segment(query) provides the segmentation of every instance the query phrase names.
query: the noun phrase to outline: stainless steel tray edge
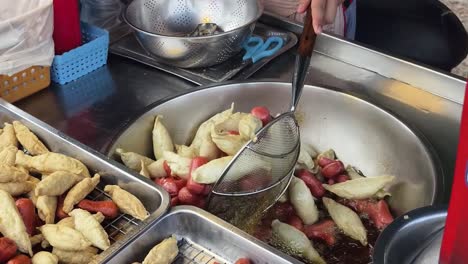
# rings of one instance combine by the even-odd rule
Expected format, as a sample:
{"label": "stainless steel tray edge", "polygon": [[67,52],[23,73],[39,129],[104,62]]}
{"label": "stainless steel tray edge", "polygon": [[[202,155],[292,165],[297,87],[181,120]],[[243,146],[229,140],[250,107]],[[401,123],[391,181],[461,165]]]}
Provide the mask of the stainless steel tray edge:
{"label": "stainless steel tray edge", "polygon": [[[233,262],[238,258],[244,257],[249,258],[256,264],[264,263],[273,264],[282,264],[291,263],[296,264],[303,263],[280,251],[237,228],[204,210],[191,206],[175,206],[167,214],[150,224],[146,226],[144,230],[136,237],[132,241],[128,241],[126,246],[122,247],[122,251],[115,253],[108,263],[112,264],[117,263],[123,263],[131,260],[122,258],[128,256],[131,251],[133,255],[138,255],[141,260],[146,256],[147,252],[141,252],[150,249],[172,230],[167,229],[161,230],[161,233],[152,235],[148,233],[158,229],[158,226],[167,219],[176,218],[181,214],[185,214],[189,217],[197,218],[213,228],[209,238],[207,233],[196,238],[206,241],[218,236],[228,235],[229,240],[237,250],[248,248],[246,251],[250,251],[251,255],[242,255],[242,253],[237,252],[236,258],[230,257],[226,262]],[[213,263],[215,259],[211,259],[205,262],[200,260],[201,258],[199,254],[204,252],[197,252],[198,257],[191,260],[184,257],[184,262],[178,262],[176,258],[175,263]],[[254,252],[257,255],[263,255],[261,259],[254,259]],[[224,254],[234,253],[229,250],[224,250]],[[152,240],[148,246],[148,237]],[[137,246],[134,242],[142,244]],[[133,261],[137,260],[133,257]],[[198,222],[194,225],[200,224]]]}
{"label": "stainless steel tray edge", "polygon": [[[341,38],[332,34],[322,33],[317,39],[314,52],[322,54],[333,59],[347,63],[359,68],[365,69],[390,79],[395,79],[425,91],[460,104],[463,104],[466,82],[463,78],[454,74],[436,69],[429,66],[390,54],[384,52],[359,42]],[[259,21],[262,23],[298,34],[302,32],[303,26],[297,22],[274,14],[269,12],[264,12]]]}
{"label": "stainless steel tray edge", "polygon": [[[132,227],[130,231],[113,243],[110,248],[100,254],[94,261],[100,262],[119,249],[127,241],[138,235],[145,226],[161,217],[169,209],[170,199],[169,195],[165,190],[138,174],[129,171],[126,167],[83,144],[80,143],[9,103],[0,98],[0,122],[15,120],[20,120],[38,136],[52,151],[62,153],[76,158],[80,160],[88,166],[92,171],[100,173],[102,181],[112,184],[118,184],[128,190],[140,198],[151,214],[146,220]],[[160,204],[155,206],[153,201],[154,197],[160,200]]]}

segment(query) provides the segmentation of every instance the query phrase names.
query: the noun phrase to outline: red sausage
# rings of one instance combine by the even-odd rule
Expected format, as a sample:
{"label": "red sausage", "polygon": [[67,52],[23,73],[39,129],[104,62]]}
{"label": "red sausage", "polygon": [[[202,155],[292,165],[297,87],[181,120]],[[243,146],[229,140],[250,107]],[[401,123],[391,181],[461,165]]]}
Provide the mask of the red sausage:
{"label": "red sausage", "polygon": [[0,238],[0,263],[4,263],[10,259],[15,256],[17,249],[15,242],[8,238],[4,237]]}
{"label": "red sausage", "polygon": [[267,125],[272,119],[271,114],[268,108],[261,106],[256,106],[258,107],[254,107],[251,111],[252,116],[253,115],[262,121],[263,126]]}
{"label": "red sausage", "polygon": [[272,230],[270,226],[262,225],[257,227],[254,233],[254,237],[255,237],[260,240],[265,242],[269,241],[272,235]]}
{"label": "red sausage", "polygon": [[242,258],[238,259],[235,263],[236,264],[251,264],[251,261],[247,258]]}
{"label": "red sausage", "polygon": [[203,198],[202,196],[194,194],[189,191],[187,187],[185,187],[181,189],[178,194],[179,203],[184,205],[188,205],[199,206],[200,204],[200,200],[204,199]]}
{"label": "red sausage", "polygon": [[295,214],[293,206],[288,202],[284,202],[286,203],[276,203],[273,207],[274,218],[279,220],[282,222],[287,222],[287,221],[291,215]]}
{"label": "red sausage", "polygon": [[333,162],[335,160],[324,157],[320,157],[318,160],[318,162],[319,166],[323,168],[324,167]]}
{"label": "red sausage", "polygon": [[28,256],[21,254],[13,258],[8,261],[7,264],[31,264],[31,260]]}
{"label": "red sausage", "polygon": [[328,178],[332,178],[338,175],[344,171],[344,166],[342,162],[338,160],[336,160],[322,168],[321,173],[324,177]]}
{"label": "red sausage", "polygon": [[239,182],[240,189],[243,191],[251,191],[260,190],[267,187],[271,184],[272,180],[271,176],[267,174],[262,175],[262,171],[258,173],[253,174],[255,175],[248,175],[242,178]]}
{"label": "red sausage", "polygon": [[345,203],[360,213],[368,215],[370,219],[378,229],[382,229],[394,221],[393,217],[390,212],[389,208],[387,204],[384,200],[377,201],[367,200],[352,200]]}
{"label": "red sausage", "polygon": [[177,177],[174,177],[174,181],[176,185],[179,190],[186,186],[187,182],[187,180]]}
{"label": "red sausage", "polygon": [[194,182],[190,176],[187,182],[186,188],[192,193],[196,195],[204,195],[206,192],[206,185]]}
{"label": "red sausage", "polygon": [[335,223],[331,220],[325,220],[318,223],[312,225],[308,225],[304,226],[304,231],[303,231],[309,239],[320,239],[324,241],[330,246],[334,245],[336,242],[336,227]]}
{"label": "red sausage", "polygon": [[227,132],[229,133],[227,134],[234,135],[239,135],[241,134],[237,131],[231,130]]}
{"label": "red sausage", "polygon": [[304,169],[297,171],[296,174],[300,179],[302,179],[311,192],[314,197],[316,198],[320,198],[324,196],[325,192],[325,190],[321,183],[313,174],[308,171]]}
{"label": "red sausage", "polygon": [[179,189],[173,177],[166,177],[164,178],[157,178],[155,181],[155,183],[159,185],[169,193],[171,197],[174,197],[178,195]]}
{"label": "red sausage", "polygon": [[16,200],[16,205],[25,225],[27,231],[30,236],[34,236],[36,229],[36,216],[35,207],[33,203],[30,199],[24,198],[18,198],[20,199]]}
{"label": "red sausage", "polygon": [[205,193],[206,193],[206,191],[207,185],[194,182],[192,179],[192,173],[198,168],[207,163],[209,163],[207,159],[203,157],[196,157],[192,159],[192,160],[190,168],[190,173],[188,181],[186,186],[188,190],[192,193],[196,195],[201,195]]}
{"label": "red sausage", "polygon": [[84,210],[94,213],[100,212],[107,218],[113,219],[113,218],[117,217],[119,213],[119,209],[117,205],[112,201],[111,200],[101,201],[97,201],[87,200],[85,199],[78,203],[78,207]]}
{"label": "red sausage", "polygon": [[292,226],[301,231],[303,231],[304,227],[303,222],[297,215],[292,215],[289,219],[287,223]]}
{"label": "red sausage", "polygon": [[171,206],[177,206],[179,204],[179,200],[178,197],[172,197],[171,200]]}
{"label": "red sausage", "polygon": [[338,183],[344,182],[350,180],[350,177],[349,176],[344,174],[342,174],[338,175],[335,179],[335,181]]}
{"label": "red sausage", "polygon": [[210,194],[212,190],[212,186],[211,185],[207,185],[206,184],[205,189],[203,193],[204,196],[206,196]]}
{"label": "red sausage", "polygon": [[170,168],[167,162],[168,161],[164,161],[163,163],[163,167],[166,173],[166,176],[169,177],[172,175],[171,169]]}
{"label": "red sausage", "polygon": [[57,204],[56,215],[56,217],[60,220],[69,217],[69,215],[63,211],[63,206],[64,200],[66,196],[66,193],[59,196]]}

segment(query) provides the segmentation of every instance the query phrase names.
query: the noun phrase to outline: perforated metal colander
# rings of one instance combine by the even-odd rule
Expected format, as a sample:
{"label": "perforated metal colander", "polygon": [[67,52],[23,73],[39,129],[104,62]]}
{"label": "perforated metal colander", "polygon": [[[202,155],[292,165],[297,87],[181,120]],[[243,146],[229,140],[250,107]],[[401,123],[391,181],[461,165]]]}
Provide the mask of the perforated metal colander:
{"label": "perforated metal colander", "polygon": [[[252,33],[256,22],[263,12],[263,8],[259,1],[254,0],[153,0],[135,0],[127,6],[123,14],[123,18],[133,29],[138,40],[145,50],[163,63],[184,68],[208,67],[225,61],[240,52],[242,48],[242,44]],[[187,37],[200,23],[215,23],[222,29],[223,33],[210,36],[194,37]]]}
{"label": "perforated metal colander", "polygon": [[289,185],[300,150],[300,133],[298,124],[292,111],[278,116],[256,134],[256,139],[252,140],[237,153],[223,172],[220,178],[214,185],[208,201],[207,210],[236,226],[250,233],[254,232],[265,211],[277,201]]}

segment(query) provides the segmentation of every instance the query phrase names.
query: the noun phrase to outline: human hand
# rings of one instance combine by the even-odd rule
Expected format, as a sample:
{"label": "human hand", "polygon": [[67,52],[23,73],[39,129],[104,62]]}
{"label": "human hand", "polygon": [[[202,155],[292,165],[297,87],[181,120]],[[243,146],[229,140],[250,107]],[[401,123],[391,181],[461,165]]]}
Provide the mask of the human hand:
{"label": "human hand", "polygon": [[312,19],[312,24],[315,32],[318,34],[322,33],[322,27],[325,25],[332,24],[335,20],[336,15],[338,6],[343,3],[344,0],[300,0],[300,2],[297,11],[299,13],[303,13],[308,9],[306,8],[311,8]]}

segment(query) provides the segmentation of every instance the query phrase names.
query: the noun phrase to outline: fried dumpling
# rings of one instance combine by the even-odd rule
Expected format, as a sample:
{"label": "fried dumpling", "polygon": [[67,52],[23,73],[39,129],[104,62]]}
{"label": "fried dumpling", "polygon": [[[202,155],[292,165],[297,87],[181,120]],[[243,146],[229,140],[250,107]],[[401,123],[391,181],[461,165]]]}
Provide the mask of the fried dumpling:
{"label": "fried dumpling", "polygon": [[299,178],[293,176],[289,187],[288,188],[289,199],[295,210],[297,214],[306,225],[311,225],[318,221],[319,216],[319,212],[314,200],[314,198],[306,184]]}
{"label": "fried dumpling", "polygon": [[0,183],[0,190],[7,191],[10,195],[14,196],[18,196],[29,192],[33,189],[35,185],[33,182],[28,181],[25,181],[21,182],[16,182]]}
{"label": "fried dumpling", "polygon": [[200,146],[199,151],[199,156],[206,158],[209,161],[216,159],[221,155],[221,152],[217,146],[213,141],[211,137],[211,136],[208,137],[203,139]]}
{"label": "fried dumpling", "polygon": [[150,175],[149,171],[148,170],[146,165],[145,165],[143,161],[141,161],[141,169],[139,173],[141,173],[139,174],[147,178],[151,178]]}
{"label": "fried dumpling", "polygon": [[301,144],[300,151],[300,152],[297,163],[300,165],[304,166],[305,168],[309,170],[313,170],[315,166],[315,164],[309,151],[309,146],[305,144]]}
{"label": "fried dumpling", "polygon": [[73,217],[75,229],[81,232],[87,240],[88,240],[96,247],[102,250],[106,250],[110,246],[110,242],[108,236],[108,235],[104,229],[101,225],[96,219],[96,218],[87,211],[80,209],[75,209],[69,213]]}
{"label": "fried dumpling", "polygon": [[104,187],[104,191],[108,193],[119,208],[122,212],[130,215],[140,220],[146,219],[150,215],[147,211],[144,206],[138,198],[116,185],[108,185]]}
{"label": "fried dumpling", "polygon": [[35,194],[38,196],[46,195],[49,196],[59,196],[63,194],[76,184],[81,179],[78,175],[65,171],[58,171],[52,173],[40,181],[37,185],[35,189]]}
{"label": "fried dumpling", "polygon": [[121,159],[125,166],[135,171],[140,171],[141,169],[141,162],[143,161],[144,164],[148,166],[149,165],[155,161],[151,159],[140,154],[133,152],[127,152],[124,150],[120,148],[116,149],[116,154],[119,154]]}
{"label": "fried dumpling", "polygon": [[28,180],[29,176],[29,174],[20,169],[10,165],[1,164],[0,162],[0,183],[16,182],[20,182]]}
{"label": "fried dumpling", "polygon": [[17,208],[14,200],[12,196],[8,193],[6,191],[0,190],[0,201],[2,201],[0,208],[0,233],[4,236],[14,241],[21,252],[26,253],[32,256],[33,255],[32,248],[29,236],[26,230],[26,228],[21,216]]}
{"label": "fried dumpling", "polygon": [[51,245],[55,248],[72,251],[78,251],[83,250],[91,246],[91,242],[84,237],[81,232],[67,226],[54,224],[45,224],[39,228],[45,239]]}
{"label": "fried dumpling", "polygon": [[41,251],[37,253],[36,253],[31,260],[32,262],[32,264],[58,264],[58,262],[59,260],[57,256],[49,252],[45,251]]}
{"label": "fried dumpling", "polygon": [[93,247],[89,247],[83,250],[78,250],[80,251],[74,250],[68,251],[53,247],[52,254],[56,255],[59,259],[60,263],[75,264],[87,264],[91,263],[92,259],[97,255],[98,251],[98,249]]}
{"label": "fried dumpling", "polygon": [[183,145],[178,145],[176,144],[175,146],[176,152],[179,156],[192,159],[192,158],[196,157],[196,155],[195,150],[191,147]]}
{"label": "fried dumpling", "polygon": [[211,138],[211,130],[215,123],[223,122],[226,119],[230,117],[233,113],[234,108],[234,104],[232,104],[230,108],[213,116],[209,119],[204,122],[199,126],[191,145],[190,146],[195,149],[196,154],[201,154],[199,153],[202,142],[208,138]]}
{"label": "fried dumpling", "polygon": [[86,178],[77,183],[67,194],[64,200],[63,206],[63,210],[65,213],[69,213],[73,208],[73,206],[77,204],[82,200],[90,193],[94,190],[95,187],[99,184],[100,180],[100,176],[99,174],[95,174],[93,178]]}
{"label": "fried dumpling", "polygon": [[233,157],[231,156],[228,156],[213,160],[199,167],[192,172],[192,180],[197,183],[206,184],[213,184],[221,177],[222,173],[226,167],[231,161]]}
{"label": "fried dumpling", "polygon": [[66,156],[62,154],[50,152],[48,153],[36,156],[29,156],[18,150],[16,157],[16,164],[25,168],[30,171],[37,172],[43,174],[50,174],[54,172],[60,171],[64,171],[73,173],[82,177],[90,177],[89,171],[85,165],[80,161],[76,159]]}
{"label": "fried dumpling", "polygon": [[272,228],[273,244],[289,252],[294,253],[298,257],[304,258],[313,264],[324,264],[326,263],[322,258],[317,251],[313,246],[311,241],[307,238],[305,234],[294,227],[290,225],[283,223],[278,220],[274,220],[272,223]]}
{"label": "fried dumpling", "polygon": [[160,159],[148,165],[146,168],[151,178],[159,178],[169,176],[171,175],[167,175],[166,171],[164,168],[164,163],[167,162],[163,159]]}
{"label": "fried dumpling", "polygon": [[238,128],[239,133],[242,138],[246,140],[250,140],[255,138],[256,134],[262,127],[263,126],[262,121],[253,115],[252,114],[248,114],[242,113],[239,121]]}
{"label": "fried dumpling", "polygon": [[331,199],[324,197],[323,202],[329,213],[331,217],[336,224],[343,232],[343,233],[352,238],[361,242],[362,245],[366,246],[368,242],[367,241],[367,232],[360,218],[354,211],[347,207],[338,203]]}
{"label": "fried dumpling", "polygon": [[164,240],[154,247],[153,247],[145,258],[142,264],[170,264],[174,261],[177,256],[179,251],[178,249],[176,237],[171,237]]}
{"label": "fried dumpling", "polygon": [[394,176],[386,175],[375,177],[364,177],[346,181],[345,182],[333,184],[334,185],[323,184],[323,187],[327,190],[343,198],[350,199],[364,199],[371,198],[384,188],[387,184],[391,183],[395,178]]}
{"label": "fried dumpling", "polygon": [[182,157],[172,152],[166,151],[165,150],[163,154],[163,158],[167,163],[171,170],[172,174],[174,174],[184,179],[188,179],[189,173],[190,171],[191,159]]}
{"label": "fried dumpling", "polygon": [[27,127],[20,122],[18,121],[13,121],[13,125],[16,136],[16,137],[23,147],[32,155],[38,155],[48,153],[49,151],[45,145],[39,140],[35,134],[30,131]]}
{"label": "fried dumpling", "polygon": [[13,126],[11,124],[7,123],[5,123],[1,134],[0,135],[0,150],[4,149],[6,147],[11,146],[18,147],[18,143]]}
{"label": "fried dumpling", "polygon": [[0,147],[0,165],[4,165],[15,166],[16,156],[16,154],[18,150],[18,148],[14,146],[8,146],[2,149]]}
{"label": "fried dumpling", "polygon": [[174,152],[174,146],[171,138],[169,133],[166,128],[162,123],[162,116],[158,115],[155,119],[154,126],[152,132],[153,149],[156,159],[159,159],[163,157],[163,153],[166,151]]}
{"label": "fried dumpling", "polygon": [[[214,124],[211,128],[211,137],[213,141],[219,149],[228,155],[235,155],[249,140],[240,135],[238,131],[239,127],[239,122],[242,116],[241,113],[235,113],[228,118],[222,122]],[[238,132],[233,134],[232,131]]]}
{"label": "fried dumpling", "polygon": [[38,215],[40,219],[44,221],[47,224],[53,224],[55,221],[55,216],[57,207],[58,199],[56,196],[38,196],[36,202],[36,207],[38,211]]}

